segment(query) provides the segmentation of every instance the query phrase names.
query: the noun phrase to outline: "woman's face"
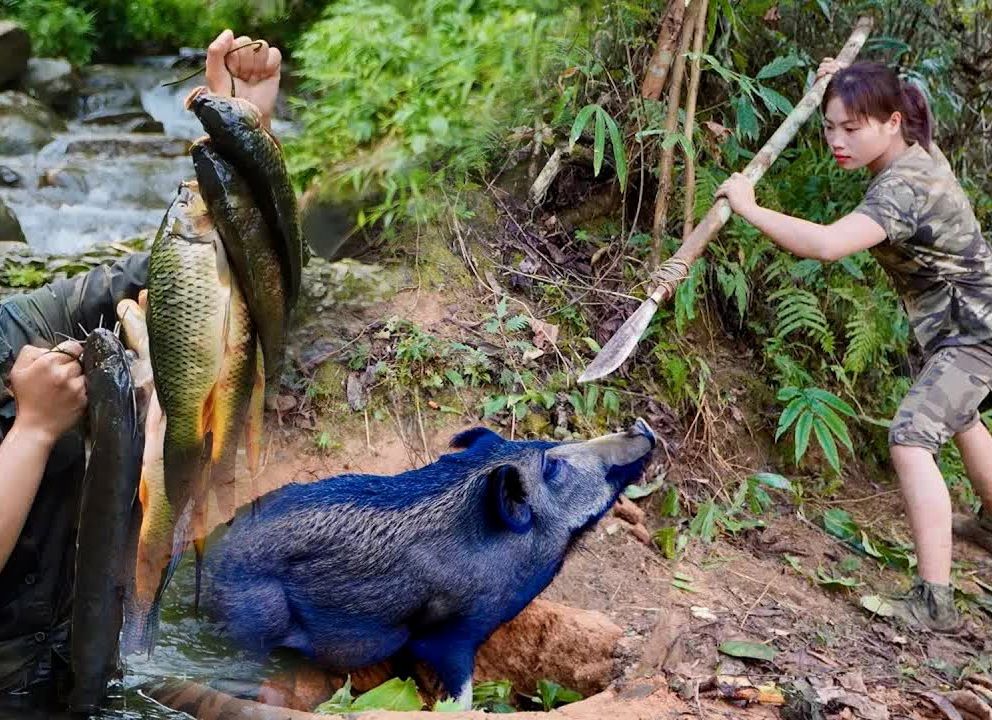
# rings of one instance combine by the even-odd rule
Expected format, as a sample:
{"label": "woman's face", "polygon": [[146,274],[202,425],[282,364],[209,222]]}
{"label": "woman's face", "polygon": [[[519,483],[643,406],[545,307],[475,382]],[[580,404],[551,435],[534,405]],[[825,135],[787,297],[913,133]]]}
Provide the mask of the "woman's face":
{"label": "woman's face", "polygon": [[840,97],[834,97],[827,104],[824,115],[824,129],[826,140],[839,166],[846,170],[854,170],[870,165],[887,151],[894,140],[901,139],[901,113],[895,112],[887,121],[882,122],[874,118],[860,118],[849,114]]}

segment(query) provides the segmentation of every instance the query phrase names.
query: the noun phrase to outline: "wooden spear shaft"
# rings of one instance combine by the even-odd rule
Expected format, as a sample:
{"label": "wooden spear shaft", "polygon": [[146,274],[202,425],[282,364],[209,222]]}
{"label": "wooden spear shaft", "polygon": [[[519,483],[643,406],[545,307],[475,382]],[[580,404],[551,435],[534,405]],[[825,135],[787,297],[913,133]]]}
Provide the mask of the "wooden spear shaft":
{"label": "wooden spear shaft", "polygon": [[[633,351],[662,301],[672,295],[678,283],[660,283],[649,296],[605,345],[579,378],[579,382],[586,382],[602,378],[616,370]],[[792,140],[800,128],[819,106],[831,76],[826,74],[816,82],[742,172],[754,185],[758,182],[782,151]],[[684,264],[689,267],[701,256],[707,245],[729,219],[732,212],[727,199],[719,198],[673,256],[665,263]],[[836,59],[844,64],[851,64],[865,43],[873,25],[872,16],[866,15],[860,18],[848,40]]]}

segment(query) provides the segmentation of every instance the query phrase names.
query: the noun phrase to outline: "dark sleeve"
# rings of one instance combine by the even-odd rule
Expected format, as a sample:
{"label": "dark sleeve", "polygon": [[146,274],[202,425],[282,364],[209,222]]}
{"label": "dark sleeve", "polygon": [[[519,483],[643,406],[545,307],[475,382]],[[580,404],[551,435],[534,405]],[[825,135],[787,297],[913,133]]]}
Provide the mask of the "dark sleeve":
{"label": "dark sleeve", "polygon": [[870,186],[863,201],[853,212],[866,215],[883,228],[889,241],[893,243],[899,243],[914,236],[919,223],[919,204],[913,188],[905,179],[896,176],[881,179]]}
{"label": "dark sleeve", "polygon": [[133,253],[112,265],[103,265],[69,279],[59,280],[29,293],[12,297],[0,304],[0,333],[9,351],[15,358],[21,347],[27,344],[50,347],[70,337],[81,339],[91,330],[101,325],[112,328],[116,322],[116,305],[124,298],[136,299],[138,292],[146,285],[148,253]]}

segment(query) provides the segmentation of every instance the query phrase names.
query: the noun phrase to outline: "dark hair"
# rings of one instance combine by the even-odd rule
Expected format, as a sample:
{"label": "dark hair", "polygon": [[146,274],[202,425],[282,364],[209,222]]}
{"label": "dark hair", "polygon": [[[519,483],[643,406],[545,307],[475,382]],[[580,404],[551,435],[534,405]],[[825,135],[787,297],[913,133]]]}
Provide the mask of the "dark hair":
{"label": "dark hair", "polygon": [[928,150],[932,139],[932,118],[927,100],[921,90],[913,84],[902,81],[891,68],[877,62],[857,62],[841,70],[832,77],[826,89],[821,105],[824,110],[831,99],[839,97],[847,111],[859,118],[873,118],[883,122],[888,120],[894,112],[899,111],[902,117],[902,135],[908,143],[916,142]]}

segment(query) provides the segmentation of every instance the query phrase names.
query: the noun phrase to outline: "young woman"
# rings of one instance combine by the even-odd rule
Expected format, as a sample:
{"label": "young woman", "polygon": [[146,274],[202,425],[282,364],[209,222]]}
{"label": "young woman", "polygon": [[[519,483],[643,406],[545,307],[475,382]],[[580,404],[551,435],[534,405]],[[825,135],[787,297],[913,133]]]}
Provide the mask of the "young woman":
{"label": "young woman", "polygon": [[[103,319],[116,317],[116,304],[125,297],[134,298],[146,281],[148,253],[136,253],[110,267],[103,266],[71,279],[59,281],[29,294],[12,297],[0,304],[0,717],[11,704],[19,707],[16,717],[28,717],[30,706],[48,699],[68,677],[68,620],[71,610],[75,538],[72,532],[78,512],[78,489],[84,473],[84,446],[77,424],[86,409],[86,389],[80,366],[69,354],[48,351],[63,337],[81,337],[80,328],[93,329]],[[226,30],[207,48],[206,83],[214,93],[229,95],[233,78],[236,94],[254,101],[267,121],[274,109],[280,81],[281,52],[262,41],[257,52],[254,45],[232,53],[225,64],[226,53],[252,41]],[[59,347],[77,357],[82,348],[77,340],[65,340]]]}
{"label": "young woman", "polygon": [[[918,579],[909,594],[888,600],[889,611],[906,622],[938,631],[951,631],[959,625],[950,582],[952,531],[951,499],[934,458],[943,444],[952,437],[960,450],[971,481],[986,510],[992,510],[992,437],[976,412],[992,381],[992,251],[983,237],[968,200],[943,155],[932,141],[930,108],[919,89],[901,82],[893,71],[880,64],[863,62],[845,68],[827,57],[817,74],[834,73],[822,102],[825,136],[838,165],[849,171],[867,167],[873,177],[862,203],[852,212],[829,225],[820,225],[758,206],[751,183],[739,172],[726,181],[715,194],[728,200],[733,210],[786,250],[802,258],[837,260],[867,248],[887,272],[903,301],[914,333],[924,351],[926,362],[893,419],[889,433],[890,452],[904,498],[918,558]],[[992,547],[992,522],[984,514],[959,524],[974,539],[986,538]]]}

